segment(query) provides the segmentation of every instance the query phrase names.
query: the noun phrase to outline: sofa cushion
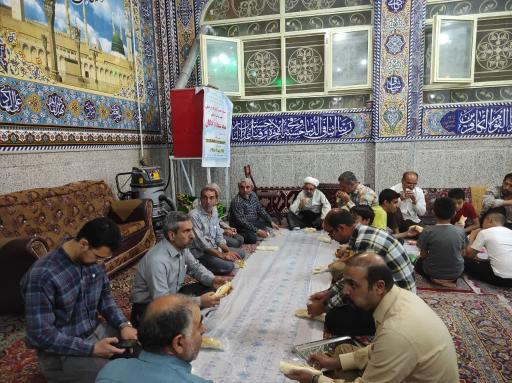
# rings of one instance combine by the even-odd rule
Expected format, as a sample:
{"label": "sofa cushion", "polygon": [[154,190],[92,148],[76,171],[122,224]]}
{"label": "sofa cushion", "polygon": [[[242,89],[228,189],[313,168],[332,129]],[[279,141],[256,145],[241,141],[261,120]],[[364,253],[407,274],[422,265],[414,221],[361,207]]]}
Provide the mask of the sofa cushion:
{"label": "sofa cushion", "polygon": [[60,242],[63,237],[74,237],[86,222],[97,217],[106,215],[113,200],[113,196],[109,187],[102,181],[81,181],[59,187],[34,189],[12,193],[0,196],[0,238],[39,235],[44,238],[50,249],[55,248]]}
{"label": "sofa cushion", "polygon": [[121,236],[124,238],[146,227],[146,225],[145,221],[141,220],[139,221],[131,222],[123,224],[118,224],[118,226],[121,232]]}

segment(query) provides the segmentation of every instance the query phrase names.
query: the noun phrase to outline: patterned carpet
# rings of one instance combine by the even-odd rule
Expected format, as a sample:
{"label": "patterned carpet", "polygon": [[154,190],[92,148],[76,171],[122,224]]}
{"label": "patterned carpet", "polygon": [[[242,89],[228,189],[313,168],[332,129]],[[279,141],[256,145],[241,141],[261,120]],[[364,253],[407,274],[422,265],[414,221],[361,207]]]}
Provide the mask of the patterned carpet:
{"label": "patterned carpet", "polygon": [[512,288],[502,288],[491,285],[484,282],[479,281],[475,280],[469,280],[468,282],[476,293],[487,294],[495,294],[501,299],[505,301],[512,307]]}
{"label": "patterned carpet", "polygon": [[510,319],[512,311],[510,306],[495,295],[423,291],[418,294],[434,309],[447,325],[452,336],[457,350],[461,382],[470,382],[489,383],[500,382],[507,383],[512,382],[512,361],[511,357],[512,343],[512,323]]}
{"label": "patterned carpet", "polygon": [[[434,291],[426,290],[424,285],[418,284],[420,296],[437,312],[447,325],[453,337],[458,355],[461,378],[461,383],[477,383],[512,382],[512,323],[510,319],[512,315],[512,289],[501,289],[478,282],[468,280],[470,290],[478,293],[469,293],[464,285],[460,288],[465,292],[446,292],[441,289]],[[2,316],[0,320],[0,382],[5,383],[41,383],[46,381],[39,372],[34,350],[26,349],[24,342],[24,321],[22,317]],[[129,316],[130,306],[128,299],[135,271],[133,267],[118,274],[112,282],[113,295],[125,314]],[[254,251],[254,247],[246,248],[247,253]]]}

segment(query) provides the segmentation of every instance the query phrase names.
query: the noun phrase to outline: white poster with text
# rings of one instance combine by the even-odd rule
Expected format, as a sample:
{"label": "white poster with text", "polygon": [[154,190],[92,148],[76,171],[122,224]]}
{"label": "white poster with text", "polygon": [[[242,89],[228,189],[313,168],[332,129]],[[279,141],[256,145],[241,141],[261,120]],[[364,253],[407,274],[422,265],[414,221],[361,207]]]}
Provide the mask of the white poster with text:
{"label": "white poster with text", "polygon": [[230,144],[231,132],[233,103],[221,91],[206,87],[204,89],[203,126],[202,163],[202,167],[230,167]]}

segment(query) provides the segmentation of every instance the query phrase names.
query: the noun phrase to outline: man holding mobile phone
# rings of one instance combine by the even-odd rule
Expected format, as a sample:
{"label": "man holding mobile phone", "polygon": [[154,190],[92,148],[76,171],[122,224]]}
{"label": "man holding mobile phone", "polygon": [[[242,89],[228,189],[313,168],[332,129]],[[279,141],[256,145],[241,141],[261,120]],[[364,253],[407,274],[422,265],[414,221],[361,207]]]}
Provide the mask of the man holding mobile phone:
{"label": "man holding mobile phone", "polygon": [[[86,223],[75,237],[47,255],[38,259],[24,277],[21,283],[22,292],[25,302],[25,309],[27,328],[26,342],[29,347],[37,349],[40,370],[49,382],[67,382],[88,383],[93,382],[98,372],[108,361],[110,357],[125,353],[125,349],[118,348],[119,339],[137,339],[137,331],[126,318],[114,301],[110,291],[110,284],[102,262],[112,256],[112,252],[117,248],[120,240],[120,231],[116,224],[109,219],[101,217]],[[98,319],[99,313],[107,320],[103,322]]]}

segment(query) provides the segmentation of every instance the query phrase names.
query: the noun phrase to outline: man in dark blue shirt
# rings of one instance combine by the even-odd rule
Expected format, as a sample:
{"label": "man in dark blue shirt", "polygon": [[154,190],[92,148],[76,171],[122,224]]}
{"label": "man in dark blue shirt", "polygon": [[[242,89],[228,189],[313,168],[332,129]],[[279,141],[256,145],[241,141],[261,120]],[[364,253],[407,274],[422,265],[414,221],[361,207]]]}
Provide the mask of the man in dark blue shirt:
{"label": "man in dark blue shirt", "polygon": [[117,359],[107,364],[98,375],[95,383],[137,383],[141,382],[162,383],[172,382],[181,383],[206,383],[210,382],[191,373],[192,367],[190,363],[197,357],[201,346],[202,336],[205,331],[199,306],[190,298],[181,294],[158,297],[149,305],[139,328],[139,336],[143,349],[137,359]]}
{"label": "man in dark blue shirt", "polygon": [[[137,339],[137,332],[116,305],[111,295],[109,281],[102,262],[112,256],[112,251],[117,248],[120,240],[119,228],[114,222],[106,218],[97,218],[84,225],[75,238],[68,241],[52,252],[36,261],[21,281],[22,293],[24,297],[27,328],[26,342],[28,347],[37,349],[40,369],[50,382],[93,382],[98,372],[113,354],[122,354],[126,350],[115,347],[120,339]],[[98,318],[99,313],[107,322],[101,322]]]}
{"label": "man in dark blue shirt", "polygon": [[272,220],[270,216],[262,206],[253,190],[253,184],[250,178],[244,178],[238,184],[239,190],[239,194],[235,196],[231,202],[229,212],[229,220],[232,227],[236,228],[238,232],[244,239],[244,243],[249,244],[253,244],[257,242],[258,238],[261,239],[268,237],[271,228],[278,230],[279,228]]}

